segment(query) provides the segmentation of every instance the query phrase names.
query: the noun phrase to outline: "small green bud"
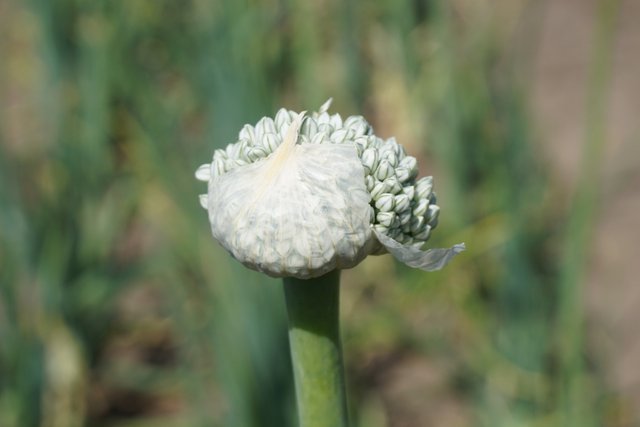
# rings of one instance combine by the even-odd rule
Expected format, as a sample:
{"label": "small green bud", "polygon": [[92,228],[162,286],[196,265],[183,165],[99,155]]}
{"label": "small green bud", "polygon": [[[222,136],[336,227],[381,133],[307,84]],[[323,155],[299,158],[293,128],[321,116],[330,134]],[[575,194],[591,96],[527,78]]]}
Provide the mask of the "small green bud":
{"label": "small green bud", "polygon": [[429,220],[437,218],[439,214],[440,209],[438,205],[436,205],[430,204],[425,215],[425,219]]}
{"label": "small green bud", "polygon": [[224,173],[231,170],[236,167],[237,163],[236,164],[236,159],[232,158],[227,158],[229,159],[224,160],[224,164],[221,168],[222,173]]}
{"label": "small green bud", "polygon": [[310,142],[313,144],[321,144],[325,142],[328,138],[326,133],[321,131],[320,131],[313,135]]}
{"label": "small green bud", "polygon": [[402,183],[409,181],[411,177],[411,171],[403,167],[397,167],[395,171],[398,181]]}
{"label": "small green bud", "polygon": [[393,212],[378,212],[376,216],[376,219],[378,223],[388,228],[389,228],[393,225],[394,221],[396,218],[396,214]]}
{"label": "small green bud", "polygon": [[336,129],[340,129],[335,131],[331,134],[331,141],[334,143],[339,144],[344,142],[347,138],[348,133],[347,130],[343,129],[336,128]]}
{"label": "small green bud", "polygon": [[334,128],[328,123],[321,123],[319,122],[318,126],[318,130],[325,133],[325,134],[330,135],[334,132]]}
{"label": "small green bud", "polygon": [[414,186],[406,186],[402,188],[403,193],[407,195],[410,200],[413,200],[414,198],[415,190]]}
{"label": "small green bud", "polygon": [[373,226],[374,230],[375,230],[380,233],[383,234],[387,235],[388,231],[388,227],[385,226],[380,224],[376,224]]}
{"label": "small green bud", "polygon": [[369,221],[372,225],[375,221],[376,217],[375,211],[372,206],[371,208],[370,206],[369,212],[370,216],[369,214],[370,219]]}
{"label": "small green bud", "polygon": [[405,157],[406,153],[403,147],[396,141],[395,137],[390,137],[386,142],[388,145],[392,147],[397,157],[401,159]]}
{"label": "small green bud", "polygon": [[369,135],[366,140],[367,144],[367,147],[378,148],[378,144],[376,143],[380,140],[374,135]]}
{"label": "small green bud", "polygon": [[387,192],[388,188],[385,184],[384,182],[376,182],[373,188],[370,192],[372,199],[375,200],[383,193]]}
{"label": "small green bud", "polygon": [[291,123],[294,123],[296,119],[297,118],[299,113],[298,113],[294,111],[290,110],[291,111],[288,111],[289,118]]}
{"label": "small green bud", "polygon": [[330,118],[329,114],[325,111],[318,115],[316,120],[317,120],[318,125],[325,124],[329,124],[330,120]]}
{"label": "small green bud", "polygon": [[395,196],[394,195],[395,203],[395,208],[394,208],[397,213],[401,213],[409,209],[410,205],[410,201],[409,197],[405,194],[399,194]]}
{"label": "small green bud", "polygon": [[437,226],[438,222],[439,213],[440,209],[438,205],[433,205],[433,204],[429,206],[429,208],[426,213],[424,218],[428,221],[427,222],[431,228],[435,228]]}
{"label": "small green bud", "polygon": [[220,159],[216,159],[213,163],[212,171],[214,176],[219,176],[225,173],[227,168],[225,167],[226,163],[227,162]]}
{"label": "small green bud", "polygon": [[237,158],[242,160],[246,162],[250,162],[249,161],[247,154],[247,150],[250,145],[250,144],[248,140],[240,140],[238,144],[238,147]]}
{"label": "small green bud", "polygon": [[273,119],[269,117],[264,118],[263,127],[263,134],[276,133],[277,131],[275,123]]}
{"label": "small green bud", "polygon": [[263,148],[258,146],[259,147],[253,147],[248,150],[248,154],[247,155],[251,162],[254,162],[260,159],[264,158],[268,155],[267,151]]}
{"label": "small green bud", "polygon": [[307,117],[305,121],[303,123],[301,127],[300,135],[304,135],[310,138],[312,138],[317,132],[318,126],[316,122],[313,118],[309,117]]}
{"label": "small green bud", "polygon": [[274,133],[269,133],[264,135],[263,140],[263,145],[267,153],[271,153],[275,151],[278,147],[281,141],[279,137]]}
{"label": "small green bud", "polygon": [[286,128],[291,122],[291,120],[288,113],[286,109],[282,108],[276,113],[276,114],[274,122],[277,129],[279,133],[281,133],[283,128]]}
{"label": "small green bud", "polygon": [[396,168],[398,165],[398,158],[392,148],[386,148],[385,146],[386,149],[381,150],[380,154],[380,158],[382,159],[386,159],[393,168]]}
{"label": "small green bud", "polygon": [[367,175],[365,178],[365,183],[367,190],[371,195],[371,193],[374,188],[376,184],[376,182],[374,178],[370,175]]}
{"label": "small green bud", "polygon": [[244,140],[253,141],[255,136],[254,130],[253,126],[246,124],[245,124],[239,134],[239,139]]}
{"label": "small green bud", "polygon": [[412,216],[412,217],[410,221],[410,229],[411,233],[415,235],[416,234],[422,231],[425,221],[423,216]]}
{"label": "small green bud", "polygon": [[200,181],[207,182],[210,180],[211,176],[212,168],[212,164],[208,163],[202,165],[196,170],[195,174],[196,178]]}
{"label": "small green bud", "polygon": [[335,114],[331,115],[329,123],[331,124],[334,129],[339,129],[343,128],[343,122],[341,116],[338,114]]}
{"label": "small green bud", "polygon": [[233,160],[237,155],[240,140],[234,144],[228,144],[225,148],[226,158],[229,159]]}
{"label": "small green bud", "polygon": [[354,138],[359,136],[368,134],[370,129],[368,124],[365,119],[361,116],[350,116],[344,121],[344,126],[354,131]]}
{"label": "small green bud", "polygon": [[417,161],[415,157],[411,156],[406,156],[400,161],[399,166],[402,167],[406,168],[410,170],[418,168],[417,167]]}
{"label": "small green bud", "polygon": [[371,173],[377,169],[378,163],[378,151],[372,148],[368,148],[363,151],[361,158],[363,166],[367,175],[371,174]]}
{"label": "small green bud", "polygon": [[254,138],[249,140],[253,143],[249,145],[253,145],[260,142],[264,134],[265,134],[264,123],[266,121],[267,117],[263,117],[263,118],[259,120],[256,124],[254,128]]}
{"label": "small green bud", "polygon": [[422,232],[418,233],[419,234],[414,235],[414,239],[424,241],[428,240],[428,239],[430,236],[431,231],[431,227],[427,225]]}
{"label": "small green bud", "polygon": [[388,192],[394,194],[398,194],[402,192],[402,187],[400,183],[395,176],[391,176],[385,180],[385,185],[389,188]]}
{"label": "small green bud", "polygon": [[386,180],[389,176],[390,177],[394,175],[394,170],[393,166],[389,163],[389,161],[385,159],[381,159],[381,160],[375,173],[376,178],[377,178],[382,181]]}
{"label": "small green bud", "polygon": [[309,144],[310,142],[310,140],[308,136],[306,135],[299,135],[298,139],[298,143],[301,144]]}
{"label": "small green bud", "polygon": [[223,160],[227,158],[227,155],[225,151],[221,149],[216,149],[214,152],[213,158],[214,162],[216,159],[221,159]]}
{"label": "small green bud", "polygon": [[433,185],[433,178],[430,176],[420,178],[415,185],[416,189],[415,199],[419,200],[421,199],[425,199],[429,197],[432,191]]}
{"label": "small green bud", "polygon": [[403,239],[403,234],[401,229],[399,228],[394,227],[390,229],[388,235],[395,240],[399,242]]}
{"label": "small green bud", "polygon": [[[406,210],[402,212],[398,212],[398,219],[399,217],[401,227],[403,227],[403,231],[408,233],[410,230],[410,223],[412,216],[410,210]],[[404,228],[406,225],[407,229],[405,230]]]}
{"label": "small green bud", "polygon": [[388,193],[383,193],[376,199],[375,203],[375,207],[380,211],[385,212],[389,212],[394,210],[395,202],[395,195]]}

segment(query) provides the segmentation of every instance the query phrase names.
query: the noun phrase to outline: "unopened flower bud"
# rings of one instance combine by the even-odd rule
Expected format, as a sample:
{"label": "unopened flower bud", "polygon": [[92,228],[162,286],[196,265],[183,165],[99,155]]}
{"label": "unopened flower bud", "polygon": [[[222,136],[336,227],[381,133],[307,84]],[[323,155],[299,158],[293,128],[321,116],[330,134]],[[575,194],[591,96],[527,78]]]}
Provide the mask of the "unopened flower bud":
{"label": "unopened flower bud", "polygon": [[275,151],[278,147],[281,141],[279,137],[274,133],[269,133],[264,135],[263,140],[263,145],[265,149],[268,153],[271,153]]}
{"label": "unopened flower bud", "polygon": [[377,169],[378,165],[378,155],[377,150],[371,148],[367,148],[369,149],[364,150],[361,157],[362,163],[365,169],[365,173],[368,175]]}
{"label": "unopened flower bud", "polygon": [[392,147],[386,148],[385,146],[386,149],[381,150],[380,153],[380,158],[382,159],[386,159],[393,168],[397,167],[398,165],[398,158],[394,151]]}
{"label": "unopened flower bud", "polygon": [[367,190],[371,194],[376,184],[376,182],[374,178],[370,175],[367,175],[365,178],[365,183]]}
{"label": "unopened flower bud", "polygon": [[344,126],[354,131],[354,137],[356,137],[367,134],[369,130],[369,127],[365,119],[361,116],[350,116],[344,121]]}
{"label": "unopened flower bud", "polygon": [[388,189],[384,182],[376,182],[373,188],[370,192],[372,199],[375,200],[382,194],[386,192],[387,192]]}
{"label": "unopened flower bud", "polygon": [[[400,224],[403,228],[406,224],[410,226],[410,221],[412,217],[411,212],[407,210],[401,212],[395,211],[398,213],[398,217],[400,222]],[[409,230],[411,229],[407,229],[407,233]]]}
{"label": "unopened flower bud", "polygon": [[402,192],[402,187],[400,183],[395,176],[391,176],[385,180],[385,184],[388,188],[388,192],[394,194],[398,194]]}
{"label": "unopened flower bud", "polygon": [[316,122],[313,118],[309,117],[304,121],[304,122],[301,128],[300,134],[308,137],[311,138],[317,133],[318,126]]}
{"label": "unopened flower bud", "polygon": [[410,221],[410,230],[413,235],[418,234],[423,229],[425,222],[424,217],[422,216],[412,216],[411,220]]}
{"label": "unopened flower bud", "polygon": [[410,200],[408,196],[404,194],[399,194],[395,196],[394,195],[395,203],[395,208],[394,208],[397,213],[399,213],[403,212],[409,208],[410,204]]}
{"label": "unopened flower bud", "polygon": [[283,108],[281,108],[276,114],[274,122],[278,132],[279,134],[281,131],[281,129],[286,128],[291,122],[287,110]]}
{"label": "unopened flower bud", "polygon": [[429,205],[428,201],[425,199],[421,199],[414,208],[413,210],[413,214],[417,217],[424,217]]}
{"label": "unopened flower bud", "polygon": [[313,144],[321,144],[328,140],[327,134],[326,133],[322,131],[318,131],[317,133],[313,135],[310,142]]}
{"label": "unopened flower bud", "polygon": [[343,128],[343,124],[341,116],[338,114],[335,114],[331,115],[329,123],[331,124],[334,129],[339,129]]}
{"label": "unopened flower bud", "polygon": [[220,159],[216,159],[212,164],[213,164],[212,171],[215,176],[219,176],[225,173],[226,171],[226,162]]}
{"label": "unopened flower bud", "polygon": [[415,157],[411,156],[406,156],[400,161],[399,166],[402,167],[409,169],[413,169],[417,168],[417,161]]}
{"label": "unopened flower bud", "polygon": [[261,147],[253,147],[249,149],[248,153],[248,157],[252,163],[267,156],[268,153]]}
{"label": "unopened flower bud", "polygon": [[212,164],[207,163],[202,165],[197,169],[195,174],[196,178],[200,181],[207,182],[211,179],[211,176]]}
{"label": "unopened flower bud", "polygon": [[331,135],[331,141],[334,143],[338,144],[342,143],[346,140],[347,136],[347,130],[343,129],[341,129],[334,131]]}
{"label": "unopened flower bud", "polygon": [[394,175],[394,169],[392,165],[386,159],[382,159],[379,163],[378,167],[375,173],[377,178],[382,181],[383,181],[389,177]]}
{"label": "unopened flower bud", "polygon": [[427,241],[430,236],[431,230],[431,228],[428,224],[423,230],[423,231],[418,234],[414,235],[414,238],[417,240]]}
{"label": "unopened flower bud", "polygon": [[411,176],[411,171],[403,167],[397,167],[395,171],[396,172],[396,176],[398,180],[400,183],[404,183],[410,180]]}
{"label": "unopened flower bud", "polygon": [[418,200],[425,199],[429,197],[432,191],[433,183],[433,179],[430,175],[422,178],[417,181],[415,186],[416,190],[415,198]]}
{"label": "unopened flower bud", "polygon": [[403,193],[407,195],[410,200],[413,200],[414,198],[415,190],[414,186],[410,185],[402,188]]}
{"label": "unopened flower bud", "polygon": [[391,227],[393,223],[396,218],[396,214],[393,212],[378,212],[376,216],[377,222],[382,225],[387,227],[387,228]]}
{"label": "unopened flower bud", "polygon": [[375,206],[379,211],[384,212],[394,211],[395,201],[395,195],[388,193],[384,193],[379,196],[375,202]]}
{"label": "unopened flower bud", "polygon": [[253,126],[246,124],[242,129],[239,134],[239,139],[244,140],[254,140],[254,136],[255,134]]}

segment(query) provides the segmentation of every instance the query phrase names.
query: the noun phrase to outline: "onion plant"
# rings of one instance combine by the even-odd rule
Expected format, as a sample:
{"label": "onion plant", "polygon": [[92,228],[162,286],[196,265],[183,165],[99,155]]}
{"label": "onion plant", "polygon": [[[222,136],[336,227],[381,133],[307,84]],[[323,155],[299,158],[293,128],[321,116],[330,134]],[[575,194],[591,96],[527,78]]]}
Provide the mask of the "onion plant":
{"label": "onion plant", "polygon": [[318,111],[308,115],[280,108],[275,118],[263,117],[255,126],[245,125],[239,134],[238,141],[214,152],[212,161],[197,168],[196,178],[209,184],[207,193],[200,196],[201,206],[207,210],[213,236],[233,257],[249,268],[283,279],[289,322],[289,334],[300,423],[301,427],[343,427],[349,425],[339,330],[339,290],[340,270],[357,266],[366,256],[389,253],[409,266],[429,271],[440,269],[465,247],[462,243],[447,249],[421,249],[438,223],[439,211],[431,177],[417,178],[417,162],[392,138],[384,140],[375,135],[372,128],[362,116],[352,116],[343,120],[339,114],[328,114],[330,99]]}

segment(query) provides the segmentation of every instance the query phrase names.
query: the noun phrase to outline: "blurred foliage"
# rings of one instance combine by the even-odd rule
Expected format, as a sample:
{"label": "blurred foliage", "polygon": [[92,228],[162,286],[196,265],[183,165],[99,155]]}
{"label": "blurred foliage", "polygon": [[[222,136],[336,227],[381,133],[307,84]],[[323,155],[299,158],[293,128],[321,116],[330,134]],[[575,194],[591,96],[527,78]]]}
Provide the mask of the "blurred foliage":
{"label": "blurred foliage", "polygon": [[[335,112],[366,115],[380,136],[396,135],[427,173],[435,175],[443,216],[432,245],[443,246],[465,240],[469,250],[442,273],[425,274],[396,266],[389,257],[370,258],[353,270],[344,272],[343,301],[344,337],[354,425],[540,426],[563,425],[576,408],[595,426],[604,423],[603,386],[596,366],[589,365],[584,341],[561,335],[554,327],[559,318],[571,326],[558,331],[582,335],[577,291],[557,293],[564,268],[582,269],[585,254],[559,264],[562,244],[575,236],[563,232],[567,217],[559,200],[566,195],[546,175],[528,110],[528,67],[544,2],[517,1],[498,11],[476,2],[425,0],[346,1],[64,0],[10,0],[0,5],[0,117],[0,427],[148,426],[291,426],[296,422],[281,284],[240,267],[210,239],[206,217],[199,207],[193,171],[217,149],[233,141],[242,124],[273,114],[279,106],[310,111],[332,95]],[[561,398],[574,378],[580,378],[580,395]],[[579,364],[564,364],[563,351],[578,356]]]}

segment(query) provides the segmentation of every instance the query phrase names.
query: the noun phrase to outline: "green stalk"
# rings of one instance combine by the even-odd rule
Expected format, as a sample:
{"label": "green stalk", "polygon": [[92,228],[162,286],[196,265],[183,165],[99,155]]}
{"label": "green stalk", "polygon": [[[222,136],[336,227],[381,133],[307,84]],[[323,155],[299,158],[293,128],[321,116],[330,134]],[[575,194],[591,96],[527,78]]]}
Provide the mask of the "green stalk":
{"label": "green stalk", "polygon": [[340,272],[335,270],[323,276],[307,280],[288,278],[283,278],[289,321],[289,334],[300,427],[348,427],[348,420],[344,373],[341,350],[339,320],[339,290]]}
{"label": "green stalk", "polygon": [[564,246],[564,260],[560,278],[557,327],[559,346],[559,361],[561,372],[561,385],[559,403],[562,416],[558,419],[561,427],[586,427],[598,424],[593,407],[593,399],[585,382],[584,343],[583,283],[592,233],[600,204],[600,190],[601,168],[606,136],[606,104],[611,74],[611,68],[615,32],[620,0],[600,0],[599,5],[595,40],[589,79],[588,91],[586,140],[576,192],[568,221],[566,240]]}

